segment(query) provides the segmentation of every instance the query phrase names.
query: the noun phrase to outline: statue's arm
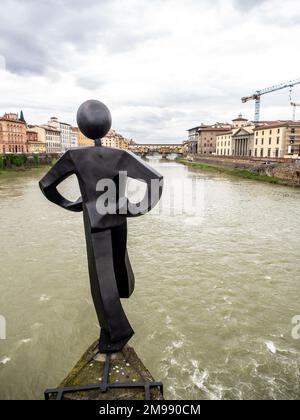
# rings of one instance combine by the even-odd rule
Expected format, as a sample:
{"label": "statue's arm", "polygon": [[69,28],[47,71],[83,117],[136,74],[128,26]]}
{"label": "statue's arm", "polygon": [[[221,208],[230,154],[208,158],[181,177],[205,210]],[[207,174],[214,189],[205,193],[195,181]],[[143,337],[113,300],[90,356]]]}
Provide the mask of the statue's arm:
{"label": "statue's arm", "polygon": [[56,163],[50,170],[42,179],[39,183],[40,188],[43,193],[48,200],[58,205],[63,208],[74,212],[78,212],[82,211],[82,201],[81,196],[76,202],[72,202],[63,197],[57,190],[57,186],[62,182],[68,177],[74,173],[74,165],[69,152],[66,152]]}
{"label": "statue's arm", "polygon": [[136,179],[143,182],[147,184],[147,189],[144,197],[140,203],[136,204],[130,203],[128,200],[126,204],[127,208],[127,217],[136,217],[145,214],[150,211],[156,206],[160,199],[162,194],[163,188],[163,176],[141,159],[132,153],[130,152],[124,152],[126,153],[123,160],[124,166],[124,171],[127,171],[127,176],[131,178]]}

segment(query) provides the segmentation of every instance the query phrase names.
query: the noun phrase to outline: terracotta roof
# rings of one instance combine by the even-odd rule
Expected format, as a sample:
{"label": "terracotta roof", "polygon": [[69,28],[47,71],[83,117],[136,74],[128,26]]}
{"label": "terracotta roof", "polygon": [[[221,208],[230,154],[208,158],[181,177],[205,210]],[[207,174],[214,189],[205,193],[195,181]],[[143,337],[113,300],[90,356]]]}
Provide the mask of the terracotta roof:
{"label": "terracotta roof", "polygon": [[224,131],[218,134],[218,136],[225,135],[233,134],[233,131],[231,130],[229,131],[225,131],[224,133]]}
{"label": "terracotta roof", "polygon": [[300,126],[300,121],[280,121],[276,122],[272,123],[274,124],[268,124],[260,126],[256,126],[254,130],[256,131],[261,130],[266,130],[274,128],[286,127],[291,126]]}
{"label": "terracotta roof", "polygon": [[[189,132],[194,130],[205,131],[225,130],[227,129],[226,126],[228,126],[228,129],[232,129],[230,128],[230,124],[226,123],[218,123],[219,122],[212,124],[203,124],[193,128],[186,130]],[[223,126],[221,125],[223,124]]]}
{"label": "terracotta roof", "polygon": [[239,117],[232,120],[233,121],[248,121],[248,119],[241,117]]}
{"label": "terracotta roof", "polygon": [[201,132],[203,131],[204,132],[208,132],[215,131],[220,132],[225,131],[223,132],[230,131],[231,131],[231,128],[228,127],[228,129],[224,128],[225,127],[219,128],[207,127],[209,128],[202,129]]}
{"label": "terracotta roof", "polygon": [[18,120],[15,120],[3,117],[0,117],[0,121],[5,121],[17,124],[21,124],[26,125],[26,123],[17,119]]}
{"label": "terracotta roof", "polygon": [[207,125],[199,125],[201,126],[197,126],[193,128],[187,130],[188,132],[191,131],[196,130],[200,128],[210,127]]}

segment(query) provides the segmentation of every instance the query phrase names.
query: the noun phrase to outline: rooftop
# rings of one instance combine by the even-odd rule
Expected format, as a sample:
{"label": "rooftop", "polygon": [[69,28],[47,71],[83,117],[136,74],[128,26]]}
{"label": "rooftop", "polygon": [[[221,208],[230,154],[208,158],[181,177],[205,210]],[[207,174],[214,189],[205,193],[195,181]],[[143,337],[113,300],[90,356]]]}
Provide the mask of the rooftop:
{"label": "rooftop", "polygon": [[270,122],[269,124],[257,125],[255,126],[255,130],[267,130],[272,128],[276,128],[292,126],[300,127],[300,121],[291,121],[288,120],[284,121],[278,121]]}
{"label": "rooftop", "polygon": [[236,118],[232,120],[233,122],[240,121],[248,121],[248,119],[242,117],[244,116],[240,113],[238,117],[239,118]]}

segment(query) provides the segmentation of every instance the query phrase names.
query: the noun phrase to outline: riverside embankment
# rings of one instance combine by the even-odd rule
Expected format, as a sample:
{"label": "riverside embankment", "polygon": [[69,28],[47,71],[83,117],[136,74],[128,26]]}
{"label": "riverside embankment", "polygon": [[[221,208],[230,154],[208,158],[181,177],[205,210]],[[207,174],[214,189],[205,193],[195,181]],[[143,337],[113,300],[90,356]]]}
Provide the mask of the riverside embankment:
{"label": "riverside embankment", "polygon": [[0,155],[0,171],[11,170],[20,170],[28,168],[35,168],[44,165],[51,165],[54,161],[58,159],[59,155],[55,154],[49,154],[45,155],[35,154],[30,155],[26,154],[8,154],[6,155]]}
{"label": "riverside embankment", "polygon": [[176,158],[177,162],[195,169],[199,169],[205,171],[212,171],[219,172],[238,177],[282,185],[300,187],[300,162],[273,161],[265,161],[241,159],[237,158],[233,159],[231,158],[214,156],[208,157],[199,156],[195,157],[188,156],[184,158]]}

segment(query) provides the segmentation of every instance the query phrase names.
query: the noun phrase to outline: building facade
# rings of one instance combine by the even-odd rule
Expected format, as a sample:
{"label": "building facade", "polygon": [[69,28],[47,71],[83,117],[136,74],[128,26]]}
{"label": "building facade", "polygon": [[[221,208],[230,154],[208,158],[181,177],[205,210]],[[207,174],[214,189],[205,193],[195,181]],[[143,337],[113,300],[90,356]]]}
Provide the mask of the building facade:
{"label": "building facade", "polygon": [[48,123],[48,126],[55,128],[55,129],[60,131],[60,135],[61,151],[63,153],[72,148],[72,126],[69,124],[62,122],[59,121],[57,117],[52,117]]}
{"label": "building facade", "polygon": [[286,121],[275,122],[256,127],[254,131],[254,156],[256,157],[299,158],[300,156],[300,122]]}
{"label": "building facade", "polygon": [[249,127],[238,128],[236,132],[232,134],[232,155],[236,156],[245,157],[251,157],[253,153],[253,149],[254,135],[253,129],[249,126]]}
{"label": "building facade", "polygon": [[216,139],[218,134],[226,131],[230,131],[231,127],[228,123],[217,123],[212,125],[208,125],[202,124],[189,130],[188,131],[188,140],[185,144],[185,148],[188,154],[192,154],[211,155],[216,153]]}
{"label": "building facade", "polygon": [[78,147],[90,147],[95,145],[93,144],[95,144],[93,140],[89,139],[78,129]]}
{"label": "building facade", "polygon": [[254,135],[253,129],[249,126],[250,127],[236,128],[229,132],[220,133],[217,137],[217,142],[216,155],[231,156],[251,157],[253,153]]}
{"label": "building facade", "polygon": [[202,155],[211,155],[216,153],[216,149],[217,139],[218,134],[231,131],[230,125],[226,124],[218,124],[214,125],[204,128],[200,128],[198,131],[198,153]]}
{"label": "building facade", "polygon": [[61,142],[61,135],[60,131],[51,126],[45,125],[41,125],[43,126],[34,126],[30,127],[31,132],[32,131],[37,132],[39,141],[45,144],[46,152],[46,153],[53,154],[60,154],[62,153]]}
{"label": "building facade", "polygon": [[245,118],[240,114],[238,117],[232,120],[231,131],[222,132],[217,135],[216,144],[216,154],[222,156],[232,156],[249,157],[253,155],[254,135],[254,127],[253,123]]}
{"label": "building facade", "polygon": [[12,113],[8,113],[0,118],[0,154],[13,153],[27,153],[27,147],[26,124],[24,121],[19,121],[18,114]]}
{"label": "building facade", "polygon": [[228,131],[226,132],[222,132],[216,135],[216,154],[219,155],[229,156],[233,154],[232,151],[232,135],[235,133],[232,131]]}
{"label": "building facade", "polygon": [[71,148],[77,148],[78,146],[79,129],[76,127],[72,127],[71,134]]}
{"label": "building facade", "polygon": [[59,154],[63,153],[63,150],[61,142],[61,134],[60,130],[50,126],[44,126],[45,131],[46,141],[47,153],[50,153]]}
{"label": "building facade", "polygon": [[196,140],[190,140],[185,143],[185,149],[187,154],[197,154],[198,152],[198,141]]}
{"label": "building facade", "polygon": [[28,153],[37,154],[45,154],[46,152],[46,142],[40,140],[37,132],[33,130],[29,129],[26,133],[27,137],[27,149]]}
{"label": "building facade", "polygon": [[130,141],[126,139],[120,134],[119,134],[114,130],[110,130],[108,134],[100,141],[102,141],[102,145],[108,147],[127,150],[129,148],[130,142]]}
{"label": "building facade", "polygon": [[262,121],[255,126],[250,122],[244,119],[234,120],[231,132],[221,133],[217,136],[217,155],[238,156],[264,158],[294,158],[298,159],[300,156],[300,122],[286,121]]}

